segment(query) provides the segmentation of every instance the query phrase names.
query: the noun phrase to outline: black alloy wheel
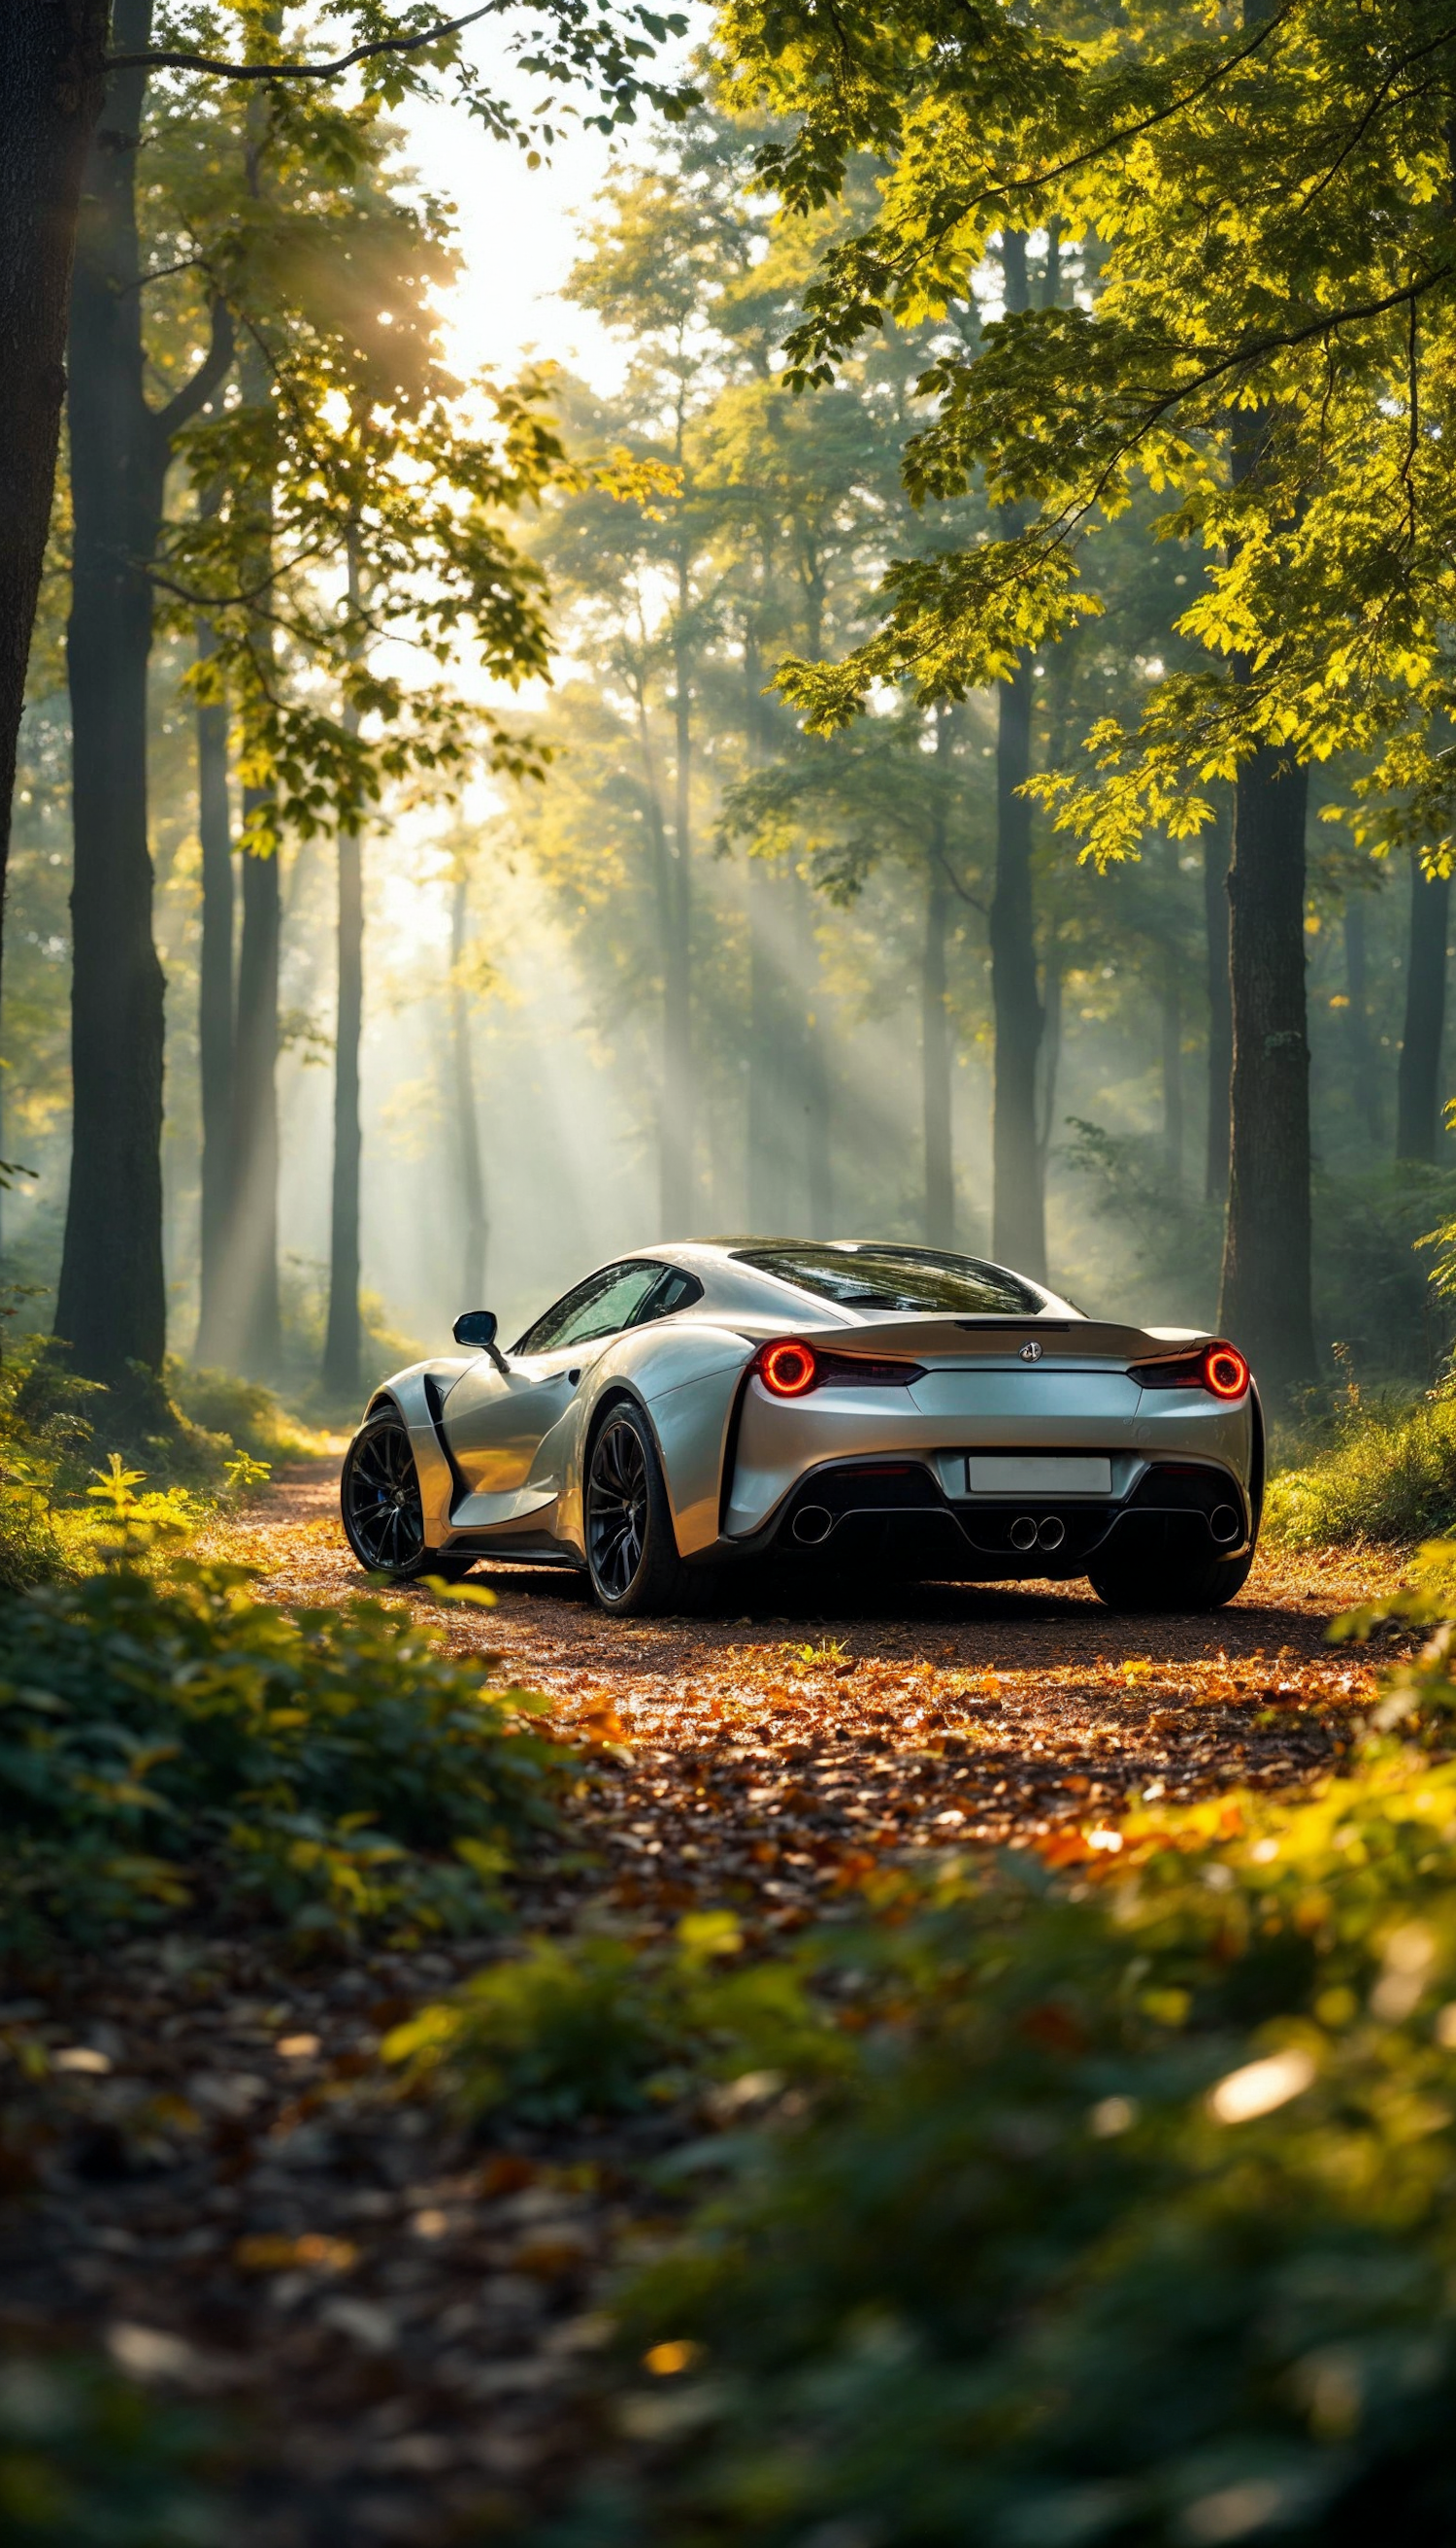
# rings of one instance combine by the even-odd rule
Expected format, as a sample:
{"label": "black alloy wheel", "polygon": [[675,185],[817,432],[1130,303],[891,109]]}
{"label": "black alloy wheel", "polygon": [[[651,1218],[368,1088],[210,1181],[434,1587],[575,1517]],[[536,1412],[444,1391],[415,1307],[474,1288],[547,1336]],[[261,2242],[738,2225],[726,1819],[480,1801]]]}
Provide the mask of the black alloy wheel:
{"label": "black alloy wheel", "polygon": [[624,1409],[610,1415],[597,1436],[592,1453],[586,1502],[586,1532],[592,1584],[603,1607],[627,1607],[642,1567],[651,1521],[652,1495],[648,1464],[650,1449],[636,1415]]}
{"label": "black alloy wheel", "polygon": [[430,1554],[425,1548],[422,1508],[416,1470],[407,1427],[392,1409],[368,1419],[348,1449],[341,1478],[341,1510],[344,1530],[354,1554],[368,1571],[405,1579],[425,1570]]}

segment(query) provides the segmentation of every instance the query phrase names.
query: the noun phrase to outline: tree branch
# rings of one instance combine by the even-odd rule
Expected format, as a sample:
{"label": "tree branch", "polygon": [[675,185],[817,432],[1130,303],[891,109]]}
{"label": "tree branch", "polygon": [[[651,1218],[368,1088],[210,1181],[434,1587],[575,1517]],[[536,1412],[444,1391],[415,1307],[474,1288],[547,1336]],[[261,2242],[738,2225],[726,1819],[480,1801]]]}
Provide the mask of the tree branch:
{"label": "tree branch", "polygon": [[152,431],[166,444],[210,399],[232,363],[234,348],[234,333],[231,314],[221,297],[214,296],[211,309],[211,339],[208,351],[189,380],[161,410],[151,411]]}
{"label": "tree branch", "polygon": [[484,4],[460,17],[415,34],[379,39],[359,45],[343,56],[327,62],[240,62],[179,50],[158,49],[106,56],[104,66],[108,72],[131,69],[188,69],[235,80],[265,80],[281,78],[330,79],[373,57],[412,53],[438,43],[499,9],[500,0],[484,0]]}

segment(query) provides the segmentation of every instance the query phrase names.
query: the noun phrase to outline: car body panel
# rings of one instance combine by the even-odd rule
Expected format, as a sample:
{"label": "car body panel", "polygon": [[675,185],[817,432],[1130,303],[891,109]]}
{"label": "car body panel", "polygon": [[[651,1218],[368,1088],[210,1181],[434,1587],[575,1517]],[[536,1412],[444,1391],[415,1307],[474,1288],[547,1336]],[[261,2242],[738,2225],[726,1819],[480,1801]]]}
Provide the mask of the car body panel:
{"label": "car body panel", "polygon": [[[832,1527],[858,1511],[862,1471],[866,1510],[886,1497],[908,1511],[934,1507],[965,1521],[971,1575],[998,1566],[994,1517],[1008,1497],[971,1487],[965,1462],[972,1453],[1094,1457],[1107,1460],[1112,1491],[1008,1489],[1017,1506],[1118,1520],[1125,1507],[1157,1509],[1162,1478],[1183,1480],[1171,1499],[1201,1512],[1237,1513],[1239,1543],[1257,1523],[1255,1395],[1226,1405],[1200,1387],[1142,1387],[1129,1366],[1194,1351],[1210,1340],[1205,1331],[1090,1320],[1041,1289],[1041,1308],[1021,1317],[858,1309],[738,1261],[735,1249],[769,1242],[696,1241],[631,1251],[692,1274],[702,1296],[655,1320],[538,1354],[456,1354],[430,1359],[389,1379],[371,1403],[392,1400],[406,1419],[418,1471],[427,1548],[547,1554],[585,1563],[584,1485],[597,1421],[616,1399],[629,1398],[647,1418],[659,1451],[680,1556],[705,1562],[792,1544],[804,1499],[827,1477]],[[799,1335],[838,1355],[920,1365],[903,1384],[835,1376],[800,1398],[773,1397],[752,1365],[761,1342]],[[999,1568],[1007,1576],[1053,1572],[1036,1555]]]}

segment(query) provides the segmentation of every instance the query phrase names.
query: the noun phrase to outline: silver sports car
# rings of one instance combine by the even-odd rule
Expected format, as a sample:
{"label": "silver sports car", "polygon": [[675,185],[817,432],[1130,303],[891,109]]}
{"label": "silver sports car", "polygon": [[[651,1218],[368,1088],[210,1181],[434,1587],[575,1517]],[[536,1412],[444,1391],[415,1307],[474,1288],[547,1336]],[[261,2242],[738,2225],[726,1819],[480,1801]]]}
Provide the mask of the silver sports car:
{"label": "silver sports car", "polygon": [[752,1558],[887,1567],[952,1581],[1085,1576],[1108,1604],[1135,1609],[1211,1608],[1233,1596],[1251,1566],[1263,1493],[1263,1425],[1248,1365],[1235,1347],[1203,1332],[1094,1320],[1027,1278],[991,1263],[910,1245],[772,1239],[665,1244],[604,1265],[561,1298],[503,1352],[492,1312],[467,1312],[454,1324],[461,1355],[431,1358],[397,1374],[378,1389],[343,1463],[343,1529],[363,1566],[394,1578],[461,1574],[481,1556],[584,1569],[600,1606],[624,1614],[696,1606],[719,1567]]}
{"label": "silver sports car", "polygon": [[555,1303],[504,1352],[491,1312],[467,1312],[454,1324],[461,1354],[427,1359],[378,1388],[343,1463],[343,1528],[362,1566],[390,1577],[460,1576],[480,1557],[582,1569],[604,1610],[643,1614],[696,1606],[724,1566],[754,1559],[968,1581],[1086,1577],[1102,1600],[1125,1609],[1209,1608],[1233,1596],[1251,1566],[1263,1493],[1263,1424],[1249,1367],[1235,1347],[1203,1332],[1094,1320],[1027,1278],[988,1262],[911,1245],[771,1239],[662,1244],[602,1266]]}

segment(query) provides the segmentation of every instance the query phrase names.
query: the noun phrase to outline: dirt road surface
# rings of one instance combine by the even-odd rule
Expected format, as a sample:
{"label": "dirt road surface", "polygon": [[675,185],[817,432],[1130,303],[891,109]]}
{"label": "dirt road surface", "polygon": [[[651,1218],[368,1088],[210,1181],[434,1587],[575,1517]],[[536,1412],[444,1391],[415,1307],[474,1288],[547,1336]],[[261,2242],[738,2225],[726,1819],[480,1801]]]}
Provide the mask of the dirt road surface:
{"label": "dirt road surface", "polygon": [[[331,2548],[338,2539],[436,2548],[528,2510],[582,2452],[582,2413],[611,2271],[662,2201],[641,2166],[667,2135],[702,2129],[701,2118],[660,2118],[546,2137],[515,2130],[469,2141],[431,2105],[399,2100],[376,2059],[383,2032],[497,1950],[489,1942],[366,1956],[345,1968],[293,1967],[259,1943],[180,1929],[99,1958],[73,1955],[0,2004],[0,2336],[27,2357],[95,2346],[160,2394],[200,2401],[237,2440],[228,2548]],[[496,1656],[492,1680],[546,1692],[557,1729],[589,1744],[598,1772],[569,1833],[530,1874],[521,1908],[527,1925],[561,1927],[586,1913],[635,1933],[662,1929],[697,1902],[734,1905],[751,1937],[794,1928],[824,1905],[845,1911],[867,1872],[968,1847],[1046,1845],[1061,1828],[1112,1829],[1130,1794],[1180,1799],[1235,1783],[1278,1788],[1318,1774],[1368,1697],[1380,1651],[1326,1643],[1329,1618],[1399,1580],[1394,1561],[1262,1559],[1241,1599],[1212,1617],[1118,1619],[1081,1587],[900,1590],[825,1618],[778,1587],[744,1585],[742,1612],[696,1621],[616,1622],[594,1612],[579,1580],[543,1569],[479,1571],[491,1607],[408,1592],[458,1647]],[[292,1470],[209,1540],[210,1553],[249,1563],[270,1599],[338,1603],[366,1590],[338,1531],[331,1469]]]}

